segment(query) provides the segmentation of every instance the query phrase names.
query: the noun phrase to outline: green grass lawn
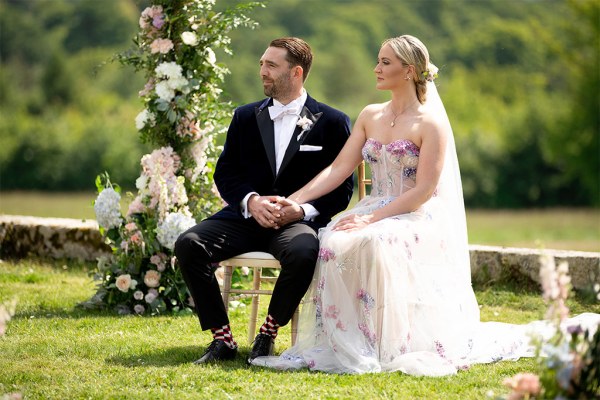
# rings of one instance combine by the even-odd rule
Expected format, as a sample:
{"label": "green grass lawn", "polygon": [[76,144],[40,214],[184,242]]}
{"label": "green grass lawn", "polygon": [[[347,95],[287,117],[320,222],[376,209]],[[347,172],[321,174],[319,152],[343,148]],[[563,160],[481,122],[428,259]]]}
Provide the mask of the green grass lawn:
{"label": "green grass lawn", "polygon": [[[18,262],[3,261],[0,265],[0,304],[17,298],[17,313],[9,323],[6,335],[0,339],[0,395],[19,392],[27,399],[248,399],[469,399],[485,399],[489,390],[498,395],[508,393],[501,383],[503,379],[522,371],[537,371],[537,365],[532,359],[475,366],[454,376],[438,378],[413,377],[398,373],[355,375],[331,375],[307,372],[283,372],[247,367],[242,359],[250,350],[246,339],[248,310],[240,307],[231,313],[234,334],[240,346],[241,355],[237,360],[213,365],[200,366],[192,365],[212,338],[208,333],[200,331],[196,317],[192,315],[147,317],[121,316],[100,312],[86,312],[74,307],[77,303],[87,299],[95,290],[88,273],[91,264],[23,260]],[[544,317],[545,306],[538,291],[513,288],[503,285],[476,289],[482,320],[521,323]],[[575,297],[568,302],[573,314],[585,311],[600,312],[600,304]],[[290,345],[289,326],[283,329],[278,337],[278,352]],[[264,298],[261,305],[263,317],[268,298]]]}
{"label": "green grass lawn", "polygon": [[[600,209],[549,209],[545,210],[467,210],[467,215],[470,243],[474,244],[516,247],[574,250],[600,252]],[[24,192],[0,192],[0,214],[25,215],[85,219],[95,219],[93,204],[96,194],[92,192],[58,193]],[[122,200],[123,212],[126,212],[126,200]],[[356,203],[356,198],[351,203]]]}

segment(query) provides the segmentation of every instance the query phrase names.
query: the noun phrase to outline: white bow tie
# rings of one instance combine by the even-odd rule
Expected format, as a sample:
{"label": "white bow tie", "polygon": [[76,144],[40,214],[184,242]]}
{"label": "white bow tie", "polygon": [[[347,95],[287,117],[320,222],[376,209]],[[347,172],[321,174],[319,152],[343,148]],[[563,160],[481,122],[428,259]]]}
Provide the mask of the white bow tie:
{"label": "white bow tie", "polygon": [[274,120],[285,115],[299,115],[300,111],[300,107],[296,105],[281,106],[279,105],[275,105],[268,107],[269,114],[271,119]]}

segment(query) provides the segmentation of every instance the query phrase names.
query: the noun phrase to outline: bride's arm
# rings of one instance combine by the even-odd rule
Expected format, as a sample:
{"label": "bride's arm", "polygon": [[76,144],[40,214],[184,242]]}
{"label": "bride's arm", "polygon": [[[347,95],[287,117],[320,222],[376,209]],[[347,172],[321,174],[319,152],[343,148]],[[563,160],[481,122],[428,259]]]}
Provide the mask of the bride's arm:
{"label": "bride's arm", "polygon": [[304,186],[290,196],[289,199],[301,204],[318,198],[328,193],[336,188],[347,178],[354,172],[354,170],[362,160],[362,156],[361,151],[366,139],[364,124],[364,109],[359,116],[353,128],[351,135],[334,161]]}

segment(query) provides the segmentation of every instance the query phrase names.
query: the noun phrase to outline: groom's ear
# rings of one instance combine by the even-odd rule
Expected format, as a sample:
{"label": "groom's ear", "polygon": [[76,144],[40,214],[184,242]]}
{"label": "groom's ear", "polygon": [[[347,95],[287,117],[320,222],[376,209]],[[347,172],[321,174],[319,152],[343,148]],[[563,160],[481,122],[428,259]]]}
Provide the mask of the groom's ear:
{"label": "groom's ear", "polygon": [[293,70],[293,77],[296,78],[300,78],[302,81],[303,77],[303,68],[299,65],[292,68]]}

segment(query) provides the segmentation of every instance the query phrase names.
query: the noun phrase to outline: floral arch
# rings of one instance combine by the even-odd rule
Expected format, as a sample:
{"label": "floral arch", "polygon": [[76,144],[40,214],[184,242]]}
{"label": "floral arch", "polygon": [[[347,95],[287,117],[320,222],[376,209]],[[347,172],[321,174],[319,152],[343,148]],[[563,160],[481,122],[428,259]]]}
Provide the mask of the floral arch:
{"label": "floral arch", "polygon": [[109,308],[123,314],[139,314],[189,311],[192,305],[188,290],[176,265],[173,248],[179,234],[223,205],[212,180],[217,154],[215,138],[225,131],[233,106],[220,98],[220,86],[229,70],[218,62],[214,50],[219,49],[231,55],[229,32],[238,27],[255,27],[256,23],[247,16],[248,12],[261,3],[242,4],[222,12],[214,11],[215,0],[152,0],[151,5],[142,11],[139,21],[140,30],[134,39],[134,48],[114,57],[123,64],[130,65],[145,75],[147,82],[139,94],[143,108],[134,121],[142,140],[157,148],[141,158],[141,175],[136,181],[137,194],[127,193],[132,199],[126,214],[122,215],[120,207],[121,188],[111,181],[107,172],[97,177],[96,184],[99,193],[94,206],[101,233],[112,250],[112,255],[98,260],[95,278],[99,283],[94,297],[82,304],[85,308]]}

